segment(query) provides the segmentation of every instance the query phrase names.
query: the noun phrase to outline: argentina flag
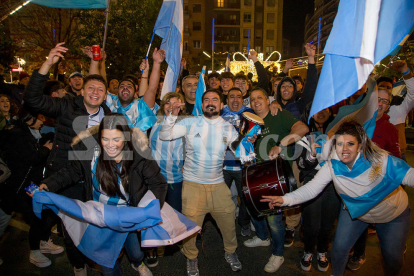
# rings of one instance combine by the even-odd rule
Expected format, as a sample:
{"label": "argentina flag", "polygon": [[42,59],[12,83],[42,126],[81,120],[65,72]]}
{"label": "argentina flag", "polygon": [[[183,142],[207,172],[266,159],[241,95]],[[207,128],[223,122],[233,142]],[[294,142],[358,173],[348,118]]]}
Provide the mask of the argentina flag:
{"label": "argentina flag", "polygon": [[339,4],[338,12],[324,50],[325,58],[309,118],[318,112],[350,96],[362,87],[376,64],[392,52],[406,37],[412,29],[414,21],[414,1],[410,0],[342,0]]}
{"label": "argentina flag", "polygon": [[59,0],[30,0],[31,3],[35,3],[36,4],[53,8],[57,8],[78,9],[106,9],[109,1],[107,0],[67,0],[63,1]]}
{"label": "argentina flag", "polygon": [[165,76],[164,83],[160,98],[162,99],[167,92],[176,92],[176,87],[180,71],[182,52],[183,17],[183,5],[182,0],[164,0],[154,27],[154,31],[159,37],[163,38],[160,48],[164,49],[166,53],[165,60],[168,64],[168,68]]}
{"label": "argentina flag", "polygon": [[407,172],[411,167],[403,160],[387,154],[382,158],[382,162],[374,166],[361,155],[356,161],[351,171],[347,165],[340,161],[334,149],[333,151],[330,165],[334,173],[334,178],[335,188],[342,199],[353,219],[357,218],[363,215],[380,202],[391,193],[400,186]]}
{"label": "argentina flag", "polygon": [[192,115],[196,116],[201,115],[203,114],[202,107],[202,97],[206,90],[206,86],[205,83],[204,78],[206,67],[207,66],[203,66],[202,70],[200,74],[198,82],[196,91],[196,95],[195,104],[193,110]]}
{"label": "argentina flag", "polygon": [[63,196],[49,192],[36,192],[33,197],[33,210],[37,217],[41,218],[41,213],[43,209],[48,208],[54,211],[62,220],[68,233],[75,245],[84,255],[98,264],[108,267],[113,267],[121,251],[129,232],[144,228],[153,226],[161,222],[159,200],[154,200],[144,208],[130,207],[117,207],[93,201],[84,202],[67,198]]}

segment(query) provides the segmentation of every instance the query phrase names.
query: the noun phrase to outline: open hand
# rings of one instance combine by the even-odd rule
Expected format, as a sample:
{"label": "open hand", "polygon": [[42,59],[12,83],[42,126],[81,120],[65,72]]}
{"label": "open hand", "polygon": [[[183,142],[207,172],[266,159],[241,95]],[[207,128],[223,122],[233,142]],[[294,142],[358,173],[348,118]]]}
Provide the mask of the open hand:
{"label": "open hand", "polygon": [[262,196],[263,199],[260,200],[260,202],[269,202],[269,205],[270,209],[274,209],[274,206],[278,206],[276,207],[282,206],[282,205],[284,202],[282,197],[278,196]]}
{"label": "open hand", "polygon": [[50,66],[51,66],[59,61],[59,57],[60,58],[64,59],[64,55],[62,55],[68,51],[68,48],[61,46],[66,43],[64,42],[60,42],[62,43],[58,43],[55,48],[52,49],[49,53],[46,63]]}
{"label": "open hand", "polygon": [[165,50],[163,49],[159,49],[159,51],[156,47],[153,52],[153,58],[154,62],[155,62],[159,64],[160,64],[164,61],[165,57]]}

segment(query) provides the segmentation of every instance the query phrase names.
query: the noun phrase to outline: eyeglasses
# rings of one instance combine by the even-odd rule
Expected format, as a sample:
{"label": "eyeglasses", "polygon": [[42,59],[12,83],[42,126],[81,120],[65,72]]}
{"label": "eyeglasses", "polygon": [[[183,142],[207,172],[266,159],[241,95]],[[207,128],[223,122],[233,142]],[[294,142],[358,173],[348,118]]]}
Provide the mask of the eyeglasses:
{"label": "eyeglasses", "polygon": [[389,105],[390,105],[390,101],[387,99],[383,99],[385,98],[378,97],[378,103],[381,102],[384,104]]}

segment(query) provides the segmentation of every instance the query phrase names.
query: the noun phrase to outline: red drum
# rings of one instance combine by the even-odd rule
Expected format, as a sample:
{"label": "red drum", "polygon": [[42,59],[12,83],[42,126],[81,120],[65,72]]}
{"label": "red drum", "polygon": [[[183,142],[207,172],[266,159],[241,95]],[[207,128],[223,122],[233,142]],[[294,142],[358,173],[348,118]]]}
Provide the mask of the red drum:
{"label": "red drum", "polygon": [[[260,202],[263,195],[278,196],[282,196],[297,189],[297,185],[292,170],[288,161],[284,160],[280,156],[277,159],[257,164],[246,166],[244,167],[242,172],[243,188],[247,206],[251,215],[258,217],[283,211],[281,208],[270,209],[268,202]],[[285,208],[282,209],[291,209],[292,207]]]}

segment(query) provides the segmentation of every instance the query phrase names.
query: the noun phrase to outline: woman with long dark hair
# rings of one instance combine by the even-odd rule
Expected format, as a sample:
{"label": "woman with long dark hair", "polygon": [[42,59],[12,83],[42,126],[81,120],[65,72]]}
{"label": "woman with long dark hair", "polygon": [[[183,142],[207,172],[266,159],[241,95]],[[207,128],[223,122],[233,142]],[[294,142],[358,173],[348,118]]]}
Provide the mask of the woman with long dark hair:
{"label": "woman with long dark hair", "polygon": [[[86,145],[91,145],[95,138],[88,135],[79,134],[76,140],[77,144],[73,146],[75,156],[77,151],[83,151],[82,156],[78,155],[81,159],[72,161],[68,166],[45,180],[38,190],[46,189],[53,192],[84,179],[83,196],[84,201],[92,200],[115,206],[136,206],[148,190],[152,191],[162,206],[167,190],[167,185],[156,162],[147,158],[150,154],[146,137],[143,133],[136,129],[132,131],[128,126],[128,122],[122,114],[113,113],[105,116],[100,124],[96,137],[98,142],[96,146],[86,148]],[[125,242],[125,247],[132,267],[142,275],[152,275],[150,270],[143,264],[144,255],[139,244],[137,232],[130,232]],[[101,266],[104,275],[122,275],[122,270],[118,260],[113,268]],[[86,133],[94,134],[94,129],[86,131]]]}
{"label": "woman with long dark hair", "polygon": [[348,259],[349,252],[356,241],[370,223],[375,223],[384,263],[385,275],[399,275],[403,265],[403,254],[410,227],[411,211],[408,202],[408,196],[400,184],[414,186],[414,170],[404,161],[388,154],[369,139],[363,127],[355,121],[350,121],[342,124],[336,133],[334,139],[327,142],[324,147],[328,150],[332,147],[329,154],[329,158],[311,181],[295,191],[284,196],[263,196],[262,202],[269,202],[270,207],[277,206],[289,206],[299,204],[311,200],[319,195],[332,180],[336,191],[341,197],[343,206],[340,211],[336,233],[332,249],[332,259],[333,275],[343,275]]}

